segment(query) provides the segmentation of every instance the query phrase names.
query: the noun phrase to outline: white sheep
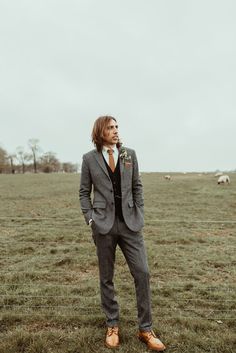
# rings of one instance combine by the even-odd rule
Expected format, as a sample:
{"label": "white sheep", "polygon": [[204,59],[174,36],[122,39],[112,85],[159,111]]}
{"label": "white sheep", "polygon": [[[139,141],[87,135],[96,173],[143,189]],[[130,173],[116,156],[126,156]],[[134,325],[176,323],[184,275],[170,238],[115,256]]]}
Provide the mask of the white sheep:
{"label": "white sheep", "polygon": [[218,172],[213,176],[218,177],[219,177],[223,175],[223,173],[222,172]]}
{"label": "white sheep", "polygon": [[225,183],[230,184],[230,179],[228,175],[221,175],[218,179],[218,184],[227,184]]}
{"label": "white sheep", "polygon": [[171,180],[171,176],[170,175],[166,175],[163,177],[167,180]]}

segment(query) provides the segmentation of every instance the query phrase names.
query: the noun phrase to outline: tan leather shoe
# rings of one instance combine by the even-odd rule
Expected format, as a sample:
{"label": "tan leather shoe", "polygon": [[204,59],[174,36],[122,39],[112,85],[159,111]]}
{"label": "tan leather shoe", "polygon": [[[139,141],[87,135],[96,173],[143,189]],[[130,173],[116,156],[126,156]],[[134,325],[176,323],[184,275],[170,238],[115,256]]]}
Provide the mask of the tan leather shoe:
{"label": "tan leather shoe", "polygon": [[151,330],[152,331],[142,332],[144,331],[139,331],[138,336],[139,339],[147,345],[148,349],[158,351],[160,352],[165,350],[166,348],[164,344],[156,337],[155,333]]}
{"label": "tan leather shoe", "polygon": [[119,328],[116,326],[112,327],[108,327],[107,330],[106,334],[105,345],[109,348],[115,348],[119,347]]}

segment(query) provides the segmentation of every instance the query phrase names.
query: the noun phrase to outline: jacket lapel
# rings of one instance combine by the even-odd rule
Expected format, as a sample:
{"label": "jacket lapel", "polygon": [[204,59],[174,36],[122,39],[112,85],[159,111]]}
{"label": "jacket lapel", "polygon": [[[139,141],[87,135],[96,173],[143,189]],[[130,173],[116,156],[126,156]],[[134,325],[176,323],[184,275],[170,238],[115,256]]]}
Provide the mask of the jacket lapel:
{"label": "jacket lapel", "polygon": [[119,152],[119,156],[118,159],[119,157],[120,167],[120,173],[122,178],[122,176],[124,172],[125,167],[124,169],[124,163],[122,159],[120,157],[120,150]]}
{"label": "jacket lapel", "polygon": [[106,166],[101,152],[95,151],[95,157],[99,165],[103,170],[109,179],[110,181],[110,177]]}
{"label": "jacket lapel", "polygon": [[124,171],[125,169],[123,161],[120,157],[120,149],[118,149],[119,154],[118,159],[119,157],[120,168],[121,184],[121,188],[122,190],[125,183],[125,175]]}

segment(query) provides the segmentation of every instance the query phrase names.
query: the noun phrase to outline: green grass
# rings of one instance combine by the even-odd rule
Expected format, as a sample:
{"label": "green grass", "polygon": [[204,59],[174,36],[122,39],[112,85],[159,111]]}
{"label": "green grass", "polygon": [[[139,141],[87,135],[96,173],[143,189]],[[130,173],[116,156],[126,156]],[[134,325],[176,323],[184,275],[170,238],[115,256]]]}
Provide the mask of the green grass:
{"label": "green grass", "polygon": [[[96,250],[90,232],[80,211],[78,196],[79,184],[79,175],[61,175],[27,174],[25,175],[0,175],[0,353],[101,353],[109,351],[103,344],[105,331],[105,319],[100,307],[99,283]],[[168,352],[194,353],[211,352],[232,353],[236,351],[236,212],[236,174],[230,175],[231,184],[218,186],[212,174],[172,174],[172,181],[165,181],[162,173],[147,173],[142,175],[145,200],[145,223],[144,233],[151,276],[152,301],[154,329],[168,347]],[[116,264],[115,284],[121,311],[121,342],[120,353],[146,352],[145,346],[137,340],[136,302],[133,281],[121,252],[118,248]]]}

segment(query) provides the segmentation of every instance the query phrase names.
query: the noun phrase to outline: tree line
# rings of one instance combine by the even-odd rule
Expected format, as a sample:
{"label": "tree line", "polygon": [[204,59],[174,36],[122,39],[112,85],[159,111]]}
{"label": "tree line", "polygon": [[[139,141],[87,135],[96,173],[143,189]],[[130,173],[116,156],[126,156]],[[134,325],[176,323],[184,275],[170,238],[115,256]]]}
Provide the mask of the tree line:
{"label": "tree line", "polygon": [[55,153],[50,151],[51,152],[42,153],[42,149],[40,146],[38,139],[28,139],[28,149],[26,152],[23,146],[17,146],[15,153],[8,153],[5,149],[0,146],[0,174],[7,173],[15,174],[16,173],[24,173],[28,172],[35,173],[39,172],[48,173],[56,173],[60,172],[73,173],[78,172],[79,166],[80,165],[69,162],[60,162]]}

